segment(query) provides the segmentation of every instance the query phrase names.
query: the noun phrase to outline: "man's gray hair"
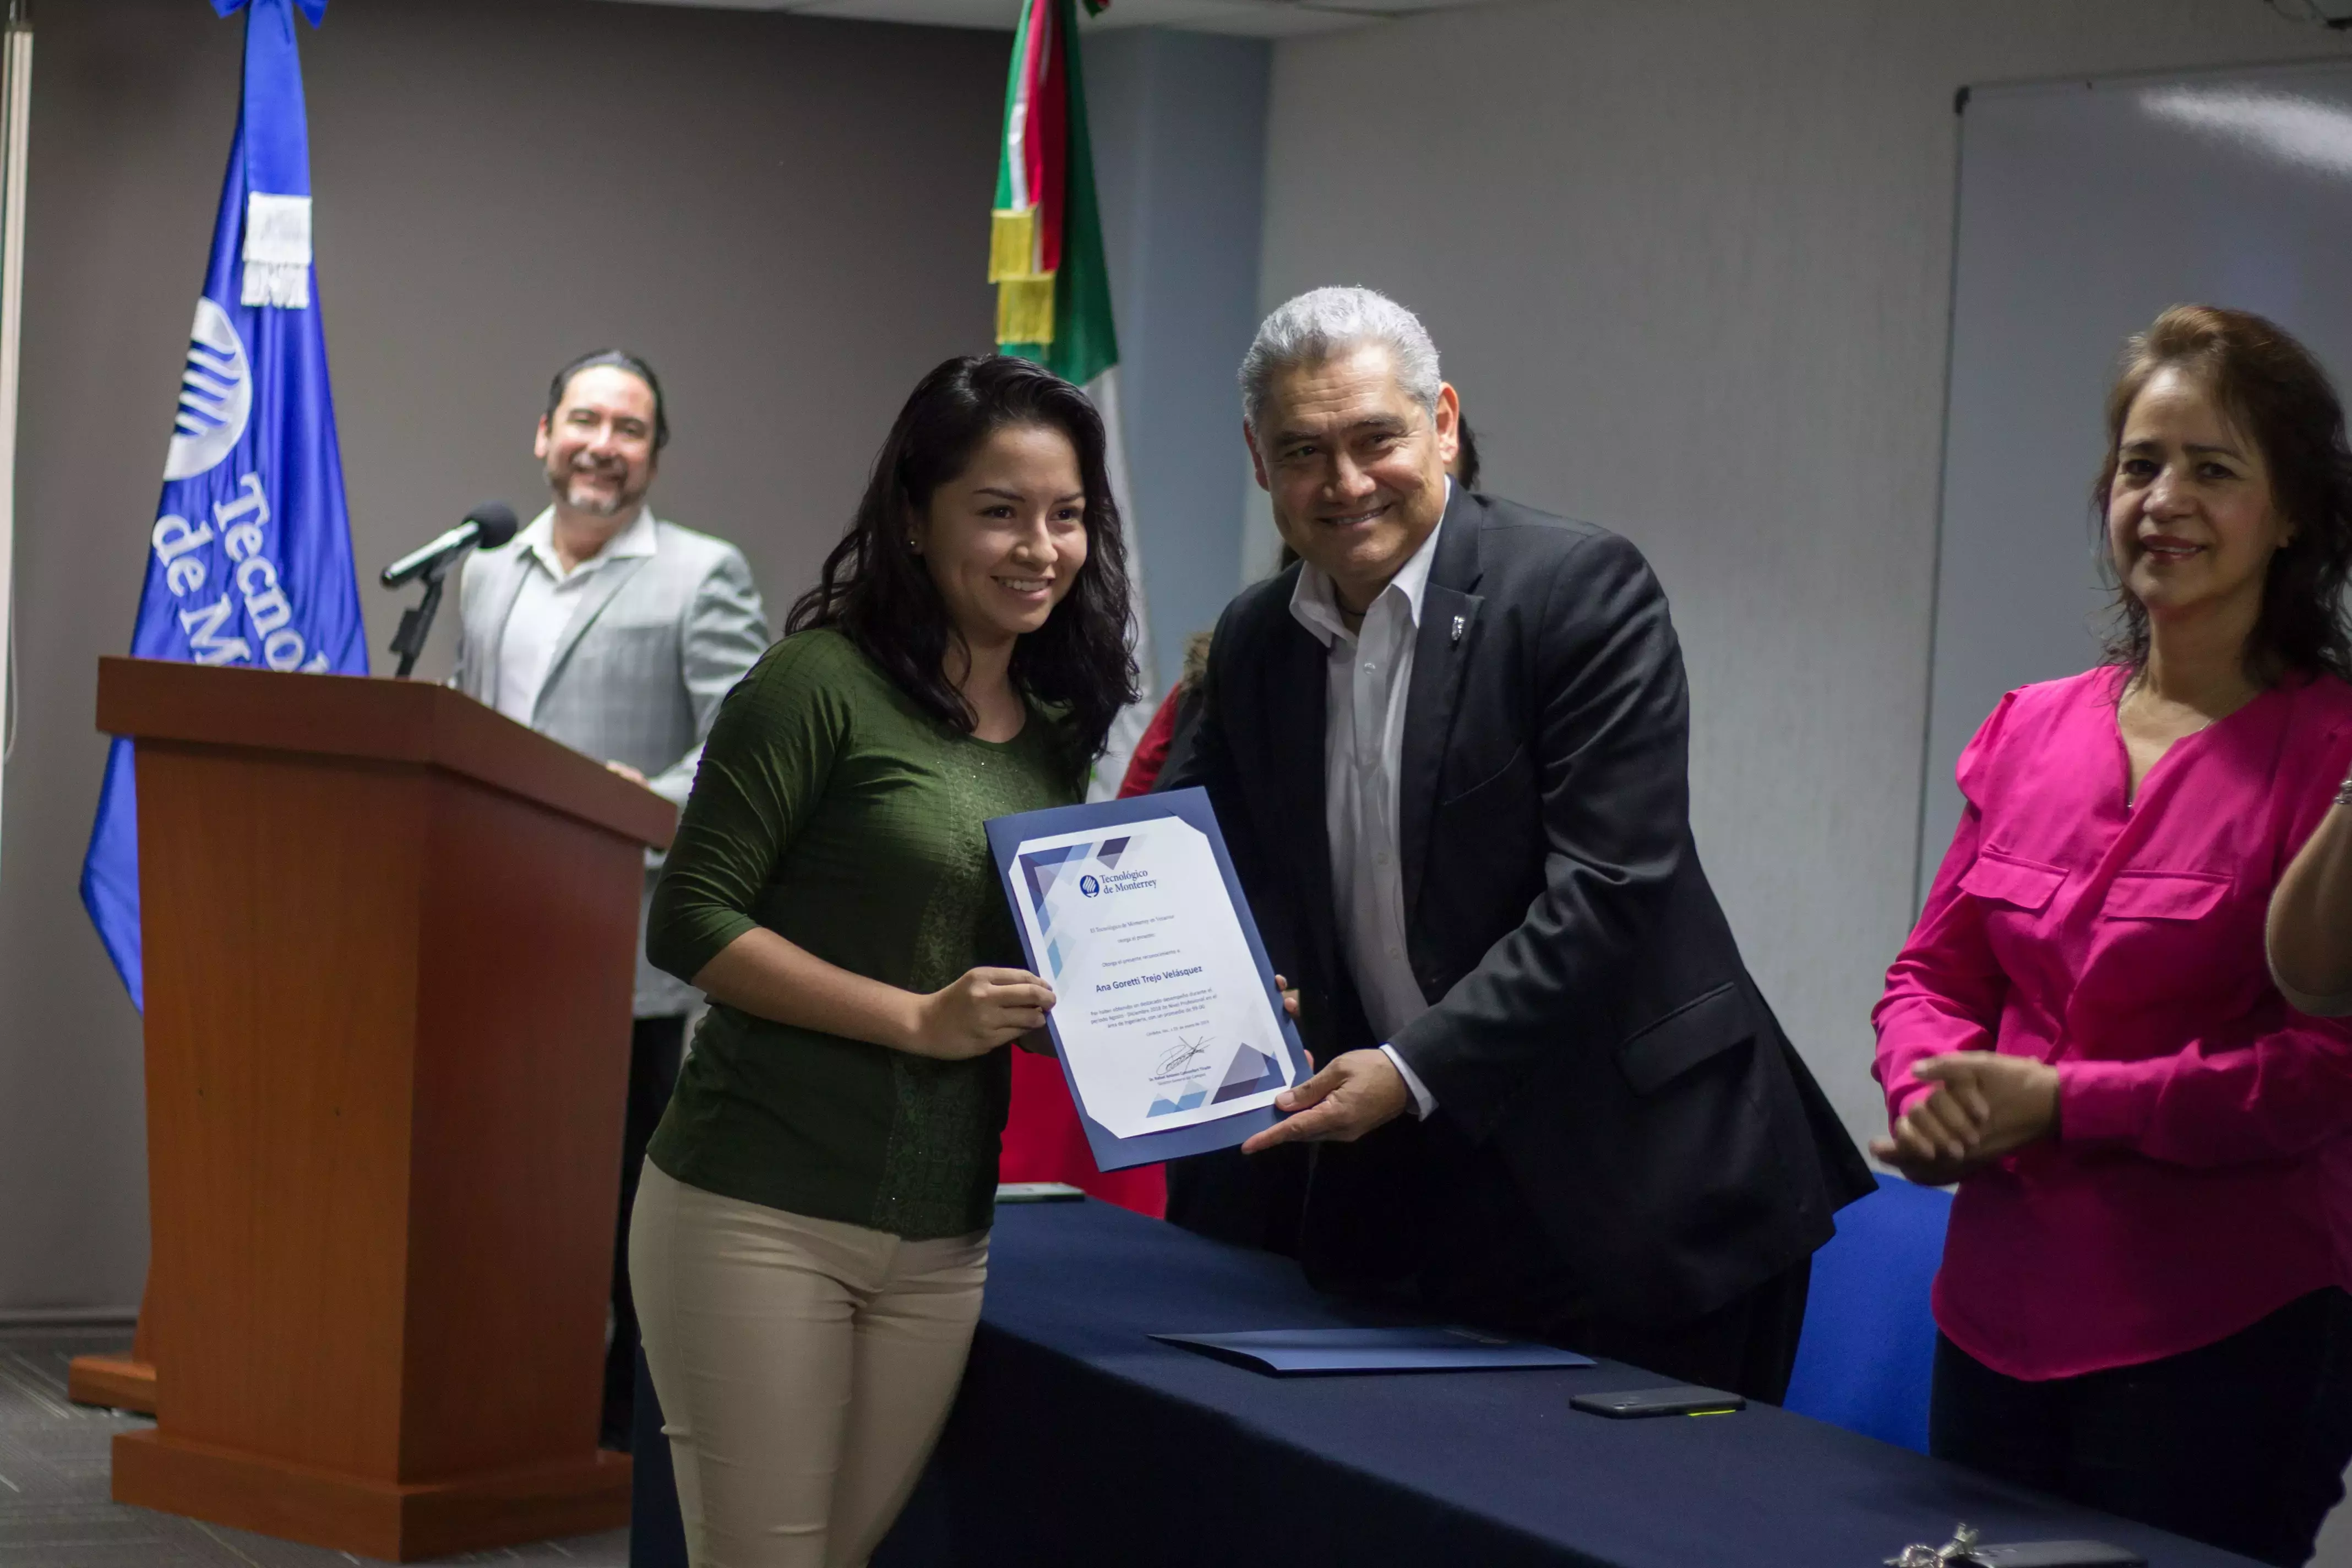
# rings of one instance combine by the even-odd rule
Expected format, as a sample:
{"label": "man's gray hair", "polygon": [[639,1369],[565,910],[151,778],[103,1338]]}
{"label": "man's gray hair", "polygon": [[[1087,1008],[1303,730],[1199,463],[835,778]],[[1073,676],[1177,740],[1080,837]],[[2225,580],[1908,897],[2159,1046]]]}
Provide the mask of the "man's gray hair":
{"label": "man's gray hair", "polygon": [[1320,363],[1362,343],[1381,343],[1391,351],[1397,379],[1403,390],[1433,417],[1442,384],[1438,350],[1412,311],[1371,289],[1352,286],[1320,288],[1293,298],[1265,319],[1241,364],[1238,376],[1247,424],[1254,434],[1259,431],[1273,381],[1281,371]]}

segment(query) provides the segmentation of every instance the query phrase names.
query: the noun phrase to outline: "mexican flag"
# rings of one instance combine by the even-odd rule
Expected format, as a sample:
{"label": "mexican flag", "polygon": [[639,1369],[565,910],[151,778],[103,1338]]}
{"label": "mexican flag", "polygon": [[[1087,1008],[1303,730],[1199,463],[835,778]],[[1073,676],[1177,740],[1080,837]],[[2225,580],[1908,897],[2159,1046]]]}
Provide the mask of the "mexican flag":
{"label": "mexican flag", "polygon": [[[1133,599],[1136,658],[1149,677],[1150,658],[1137,524],[1125,457],[1117,374],[1118,352],[1096,195],[1076,31],[1077,0],[1026,0],[1012,50],[992,228],[989,278],[998,288],[996,336],[1001,352],[1033,360],[1087,390],[1107,426],[1108,478],[1122,521]],[[1152,691],[1115,722],[1089,794],[1097,800],[1114,795],[1156,705]],[[1086,0],[1089,14],[1098,13],[1108,1]]]}

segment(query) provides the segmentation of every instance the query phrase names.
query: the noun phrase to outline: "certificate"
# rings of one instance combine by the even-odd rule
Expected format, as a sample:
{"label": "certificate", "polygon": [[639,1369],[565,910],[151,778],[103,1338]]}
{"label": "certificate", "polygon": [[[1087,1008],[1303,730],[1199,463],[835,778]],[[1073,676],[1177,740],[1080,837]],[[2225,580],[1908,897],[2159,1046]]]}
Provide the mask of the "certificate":
{"label": "certificate", "polygon": [[1048,1026],[1098,1167],[1106,1171],[1236,1144],[1278,1120],[1274,1098],[1308,1072],[1204,792],[1194,789],[1000,817],[986,824],[989,840],[1031,967],[1056,991]]}

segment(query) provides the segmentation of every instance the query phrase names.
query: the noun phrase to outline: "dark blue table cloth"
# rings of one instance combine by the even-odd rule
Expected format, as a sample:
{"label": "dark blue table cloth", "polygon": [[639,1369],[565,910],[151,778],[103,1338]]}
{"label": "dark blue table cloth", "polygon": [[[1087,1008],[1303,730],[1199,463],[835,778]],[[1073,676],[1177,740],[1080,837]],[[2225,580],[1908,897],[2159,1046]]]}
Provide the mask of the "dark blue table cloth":
{"label": "dark blue table cloth", "polygon": [[[2157,1568],[2247,1568],[2247,1560],[2047,1500],[1846,1431],[1766,1406],[1727,1416],[1612,1421],[1570,1409],[1572,1394],[1654,1385],[1665,1381],[1614,1363],[1577,1370],[1276,1379],[1150,1341],[1150,1332],[1332,1326],[1371,1320],[1307,1289],[1295,1266],[1093,1202],[1000,1207],[983,1318],[954,1415],[916,1500],[876,1561],[877,1568],[991,1568],[996,1564],[1360,1564],[1402,1563],[1606,1565],[1610,1568],[1871,1568],[1916,1540],[1940,1543],[1964,1520],[1995,1541],[2094,1537],[2137,1549]],[[651,1548],[675,1522],[641,1516],[639,1568],[676,1560]]]}

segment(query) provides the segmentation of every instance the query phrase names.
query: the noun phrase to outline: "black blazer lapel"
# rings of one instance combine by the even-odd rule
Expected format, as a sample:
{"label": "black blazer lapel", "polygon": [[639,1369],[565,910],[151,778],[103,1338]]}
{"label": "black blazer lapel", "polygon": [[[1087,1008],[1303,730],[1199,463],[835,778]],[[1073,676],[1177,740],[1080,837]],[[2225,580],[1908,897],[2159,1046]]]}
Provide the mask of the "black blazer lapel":
{"label": "black blazer lapel", "polygon": [[1476,640],[1481,598],[1472,592],[1480,577],[1477,538],[1486,510],[1474,493],[1456,488],[1446,511],[1435,557],[1423,595],[1401,749],[1398,805],[1404,907],[1409,931],[1412,927],[1423,879],[1443,762],[1458,707],[1460,689]]}
{"label": "black blazer lapel", "polygon": [[1327,810],[1326,738],[1328,721],[1328,651],[1319,640],[1290,618],[1286,606],[1274,657],[1268,659],[1263,680],[1276,808],[1275,826],[1287,851],[1276,847],[1276,858],[1289,863],[1297,878],[1297,904],[1315,956],[1327,974],[1340,978]]}

